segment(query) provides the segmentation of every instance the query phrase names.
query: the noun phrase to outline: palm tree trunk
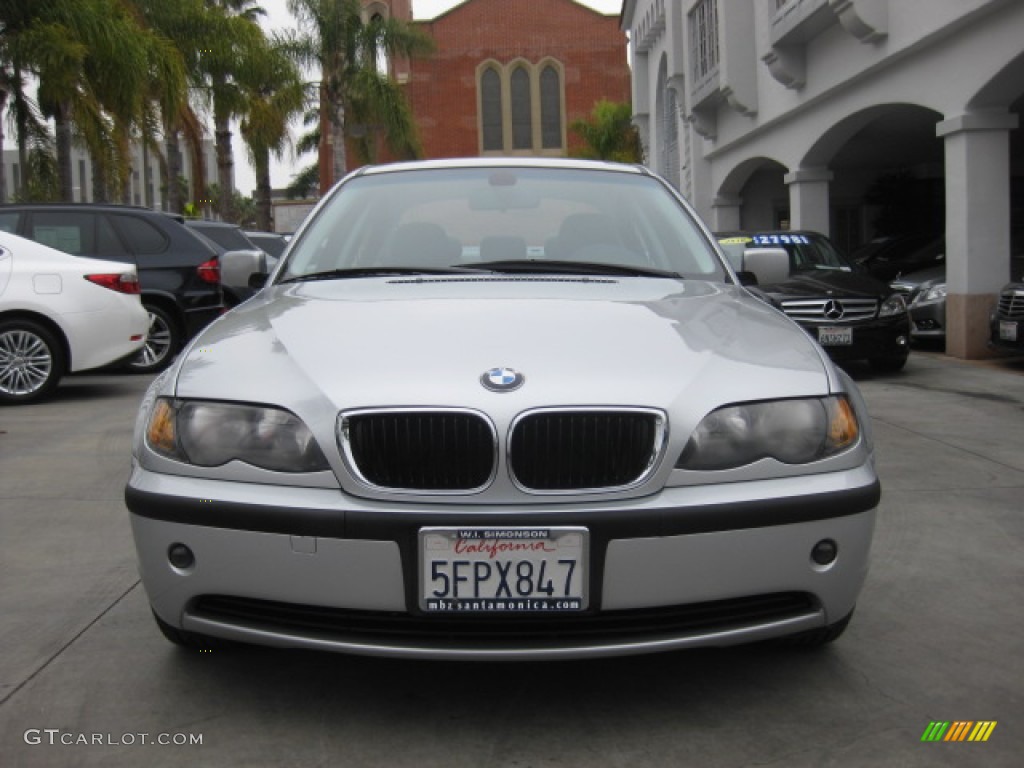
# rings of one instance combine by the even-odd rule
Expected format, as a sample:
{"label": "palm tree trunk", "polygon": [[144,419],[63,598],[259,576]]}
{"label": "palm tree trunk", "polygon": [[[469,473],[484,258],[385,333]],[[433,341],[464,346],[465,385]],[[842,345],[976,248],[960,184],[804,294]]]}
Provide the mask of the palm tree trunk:
{"label": "palm tree trunk", "polygon": [[7,203],[7,188],[4,158],[2,149],[4,141],[3,124],[3,115],[7,100],[8,94],[6,90],[0,88],[0,204]]}
{"label": "palm tree trunk", "polygon": [[255,154],[254,162],[256,177],[256,228],[263,231],[273,231],[272,216],[272,192],[270,174],[270,160],[269,151],[264,149]]}
{"label": "palm tree trunk", "polygon": [[74,202],[71,155],[72,143],[72,130],[69,112],[70,108],[66,102],[62,102],[57,105],[54,116],[55,128],[55,140],[60,200],[67,202]]}
{"label": "palm tree trunk", "polygon": [[[97,203],[105,203],[109,202],[107,191],[108,189],[108,171],[104,159],[94,156],[92,164],[92,202]],[[85,200],[83,188],[82,200]]]}
{"label": "palm tree trunk", "polygon": [[22,69],[19,61],[15,60],[12,65],[14,92],[14,103],[16,132],[17,136],[18,160],[20,172],[19,188],[14,191],[16,195],[22,196],[27,188],[31,179],[31,172],[28,162],[28,104],[23,90]]}
{"label": "palm tree trunk", "polygon": [[149,136],[144,132],[141,137],[142,185],[142,192],[141,196],[144,205],[148,208],[152,209],[154,204],[151,188],[151,178],[148,145]]}
{"label": "palm tree trunk", "polygon": [[167,208],[171,213],[183,213],[184,203],[182,199],[179,181],[182,170],[182,159],[178,139],[178,133],[176,129],[168,129],[165,140],[167,169],[165,180],[167,190],[166,197]]}
{"label": "palm tree trunk", "polygon": [[218,170],[218,185],[220,189],[218,212],[224,221],[235,222],[234,205],[233,168],[233,156],[231,144],[232,133],[227,119],[217,119],[215,127],[216,151]]}
{"label": "palm tree trunk", "polygon": [[330,126],[331,132],[333,166],[332,173],[332,185],[344,177],[347,171],[347,161],[344,128],[344,109],[342,105],[338,104],[335,112],[331,114]]}

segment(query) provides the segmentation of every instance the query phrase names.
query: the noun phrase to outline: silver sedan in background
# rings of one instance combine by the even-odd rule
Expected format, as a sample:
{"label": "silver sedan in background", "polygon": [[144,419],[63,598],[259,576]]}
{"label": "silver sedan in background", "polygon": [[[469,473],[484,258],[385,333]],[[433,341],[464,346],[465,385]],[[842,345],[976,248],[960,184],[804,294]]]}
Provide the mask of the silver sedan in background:
{"label": "silver sedan in background", "polygon": [[609,656],[790,637],[811,645],[834,641],[848,624],[865,577],[879,494],[868,416],[855,384],[796,323],[747,292],[687,203],[665,182],[641,167],[562,160],[476,158],[362,168],[339,183],[311,215],[261,292],[208,327],[150,387],[139,413],[126,498],[144,583],[159,629],[176,644],[204,647],[224,640],[379,655],[477,660]]}

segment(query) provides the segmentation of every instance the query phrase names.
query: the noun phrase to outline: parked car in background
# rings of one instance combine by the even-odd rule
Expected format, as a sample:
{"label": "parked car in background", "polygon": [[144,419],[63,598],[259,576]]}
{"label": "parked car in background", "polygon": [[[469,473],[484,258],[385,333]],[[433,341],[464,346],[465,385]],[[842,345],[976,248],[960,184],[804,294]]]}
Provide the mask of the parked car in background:
{"label": "parked car in background", "polygon": [[856,385],[801,328],[744,289],[692,209],[668,183],[639,166],[567,160],[476,158],[364,167],[335,186],[259,293],[212,324],[148,390],[140,409],[126,498],[144,585],[160,630],[176,644],[207,647],[219,639],[362,654],[478,660],[557,659],[632,654],[787,637],[809,645],[831,642],[847,627],[865,576],[879,492],[868,416]]}
{"label": "parked car in background", "polygon": [[200,219],[185,219],[185,225],[191,229],[200,232],[226,250],[259,250],[259,246],[252,241],[238,225],[226,222]]}
{"label": "parked car in background", "polygon": [[[892,289],[902,294],[907,302],[911,319],[911,339],[918,341],[943,341],[946,336],[946,320],[947,298],[946,267],[945,261],[941,260],[932,266],[902,275],[890,283]],[[1011,258],[1011,275],[1024,275],[1024,257],[1016,256]],[[1014,244],[1019,244],[1019,240],[1016,236],[1010,239]],[[1001,295],[1006,295],[1006,287]]]}
{"label": "parked car in background", "polygon": [[811,231],[759,231],[721,233],[717,235],[720,244],[735,267],[744,272],[767,251],[781,249],[788,255],[788,265],[766,283],[748,286],[751,291],[801,325],[836,361],[867,360],[875,370],[891,372],[903,369],[909,353],[909,318],[903,297],[844,258],[825,236]]}
{"label": "parked car in background", "polygon": [[223,222],[197,219],[188,219],[185,223],[188,228],[206,239],[219,253],[221,265],[221,280],[227,306],[234,306],[249,298],[255,291],[248,285],[247,276],[254,271],[268,273],[277,260],[253,242],[238,225]]}
{"label": "parked car in background", "polygon": [[898,235],[877,237],[850,253],[849,260],[865,269],[878,279],[887,283],[900,276],[934,266],[943,262],[945,251],[945,240],[943,234],[925,233],[908,233]]}
{"label": "parked car in background", "polygon": [[149,319],[140,299],[140,287],[135,267],[121,262],[76,257],[6,232],[0,232],[0,403],[32,403],[50,394],[64,374],[102,367],[134,356],[143,347]]}
{"label": "parked car in background", "polygon": [[222,313],[224,308],[220,279],[220,265],[216,251],[182,225],[180,220],[167,214],[139,207],[98,204],[60,204],[27,203],[0,205],[0,230],[14,233],[73,255],[114,260],[134,265],[138,272],[142,301],[150,320],[146,343],[140,353],[129,364],[130,369],[143,373],[161,370],[169,364],[185,341]]}
{"label": "parked car in background", "polygon": [[901,276],[890,283],[890,287],[902,295],[907,303],[911,319],[911,339],[921,341],[939,341],[944,339],[946,334],[946,268],[944,262],[936,265]]}
{"label": "parked car in background", "polygon": [[270,266],[276,265],[277,260],[281,257],[288,243],[288,239],[283,235],[278,233],[257,231],[246,231],[245,234],[253,243],[264,250],[273,260]]}
{"label": "parked car in background", "polygon": [[1011,270],[1015,279],[1004,286],[1000,292],[997,303],[990,317],[990,341],[992,346],[1020,352],[1024,350],[1024,255],[1011,261]]}

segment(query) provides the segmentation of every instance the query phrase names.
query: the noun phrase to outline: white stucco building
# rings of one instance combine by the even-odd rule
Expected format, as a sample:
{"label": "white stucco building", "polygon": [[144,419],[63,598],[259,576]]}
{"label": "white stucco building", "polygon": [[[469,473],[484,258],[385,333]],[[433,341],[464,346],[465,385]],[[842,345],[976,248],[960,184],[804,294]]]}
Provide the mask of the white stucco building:
{"label": "white stucco building", "polygon": [[[129,203],[160,210],[166,209],[166,188],[160,158],[137,141],[131,148],[132,171],[129,180]],[[93,202],[93,168],[90,154],[79,146],[73,146],[72,151],[73,202]],[[5,175],[8,200],[0,202],[9,202],[15,199],[15,195],[21,184],[21,171],[16,148],[3,149],[4,155],[3,171]],[[215,144],[211,139],[204,139],[202,148],[206,185],[214,184],[218,182]],[[182,173],[188,188],[192,187],[193,167],[189,148],[186,142],[181,142],[182,162]],[[113,197],[110,202],[122,202]]]}
{"label": "white stucco building", "polygon": [[1024,0],[624,0],[620,23],[630,35],[635,121],[642,133],[649,165],[677,185],[715,230],[788,226],[823,231],[847,249],[878,234],[886,205],[915,220],[913,224],[945,230],[948,291],[947,352],[964,358],[987,354],[988,313],[998,291],[1009,277],[1011,246],[1024,252],[1024,142],[1019,117],[1024,105]]}

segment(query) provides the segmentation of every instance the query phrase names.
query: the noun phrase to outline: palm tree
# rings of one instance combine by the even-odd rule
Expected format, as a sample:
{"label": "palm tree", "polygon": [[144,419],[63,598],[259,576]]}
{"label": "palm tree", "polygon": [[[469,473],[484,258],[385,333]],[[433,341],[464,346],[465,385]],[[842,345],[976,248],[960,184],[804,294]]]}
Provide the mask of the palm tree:
{"label": "palm tree", "polygon": [[39,21],[33,29],[32,69],[39,79],[39,101],[44,113],[54,119],[58,172],[62,200],[73,200],[71,157],[73,130],[77,128],[87,145],[100,160],[101,172],[109,167],[108,161],[116,155],[116,141],[110,114],[116,115],[124,127],[139,119],[148,63],[146,34],[121,0],[76,0],[64,3],[40,4]]}
{"label": "palm tree", "polygon": [[211,41],[200,61],[200,69],[204,73],[214,120],[214,130],[218,169],[218,182],[221,190],[219,212],[224,221],[233,221],[233,172],[234,162],[231,141],[231,121],[244,117],[248,110],[249,98],[244,83],[250,82],[260,73],[272,68],[270,46],[258,22],[266,12],[251,0],[205,0],[210,16],[208,31],[211,35]]}
{"label": "palm tree", "polygon": [[272,152],[280,158],[288,139],[288,127],[293,117],[301,114],[308,100],[308,89],[280,39],[273,39],[269,56],[263,61],[264,71],[250,71],[251,80],[243,82],[248,97],[248,110],[239,127],[248,146],[256,175],[256,223],[258,229],[269,231],[271,227],[271,202],[270,157]]}
{"label": "palm tree", "polygon": [[[319,168],[317,162],[299,169],[294,174],[285,189],[287,199],[304,198],[314,195],[319,185]],[[302,116],[303,126],[308,130],[301,134],[295,144],[294,151],[297,156],[318,151],[320,144],[321,133],[320,128],[319,111],[318,107],[306,110]]]}
{"label": "palm tree", "polygon": [[[164,37],[173,41],[182,67],[184,81],[180,87],[158,77],[150,82],[150,100],[158,109],[151,110],[144,127],[143,138],[155,152],[166,185],[165,198],[171,212],[184,212],[186,195],[203,207],[210,198],[205,189],[205,157],[201,146],[206,133],[202,121],[188,94],[208,93],[209,87],[206,56],[219,51],[219,41],[226,33],[226,14],[205,0],[133,0],[146,25]],[[191,150],[193,186],[191,193],[184,187],[181,144],[183,138]],[[163,151],[156,145],[156,134],[163,135]]]}
{"label": "palm tree", "polygon": [[17,196],[24,196],[33,185],[33,170],[37,167],[49,169],[52,165],[41,155],[52,152],[52,138],[36,104],[29,98],[26,85],[27,75],[32,74],[37,58],[41,55],[60,55],[63,44],[70,42],[55,33],[48,19],[51,9],[33,0],[5,0],[0,6],[0,86],[5,94],[5,100],[9,99],[15,127],[19,166],[21,170],[20,188],[14,191]]}
{"label": "palm tree", "polygon": [[[310,69],[319,68],[321,73],[320,92],[323,137],[321,147],[330,146],[329,172],[321,177],[321,191],[347,172],[345,140],[360,132],[353,127],[361,126],[363,135],[370,128],[379,126],[383,131],[389,148],[398,155],[416,155],[419,151],[414,122],[399,85],[378,70],[379,55],[382,51],[387,58],[410,57],[427,53],[433,48],[432,40],[415,27],[397,19],[365,18],[360,0],[288,0],[288,8],[300,23],[301,33],[290,40],[290,47],[299,62]],[[362,145],[369,150],[371,143]]]}

